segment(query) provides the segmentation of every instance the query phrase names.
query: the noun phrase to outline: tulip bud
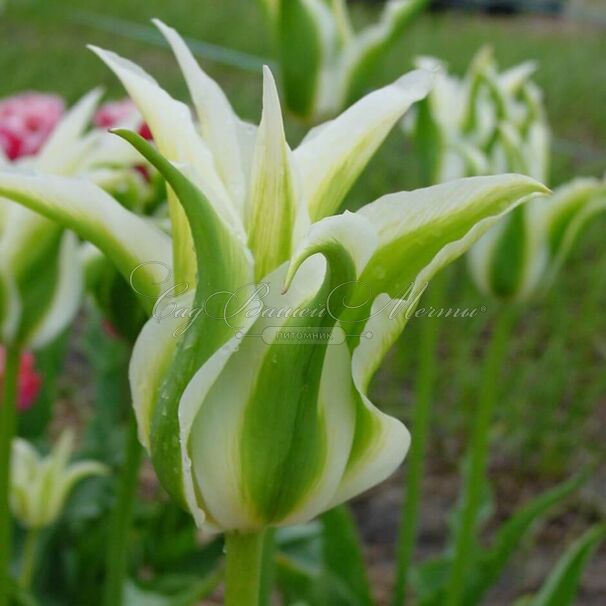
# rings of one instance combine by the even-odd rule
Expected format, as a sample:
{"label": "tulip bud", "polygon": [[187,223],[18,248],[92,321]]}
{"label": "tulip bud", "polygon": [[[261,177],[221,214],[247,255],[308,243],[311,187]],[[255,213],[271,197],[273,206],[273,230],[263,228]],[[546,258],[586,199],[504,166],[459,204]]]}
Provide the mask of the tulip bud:
{"label": "tulip bud", "polygon": [[523,208],[517,209],[483,237],[469,252],[468,265],[472,279],[480,291],[494,298],[511,302],[524,302],[541,297],[552,284],[558,271],[564,262],[584,225],[596,214],[606,209],[606,180],[578,178],[556,189],[552,196],[531,202]]}
{"label": "tulip bud", "polygon": [[29,529],[40,529],[55,523],[63,510],[71,492],[77,483],[87,477],[107,474],[107,468],[102,464],[92,461],[80,461],[69,464],[73,449],[74,436],[70,430],[65,430],[48,456],[42,458],[29,442],[20,438],[15,438],[12,445],[10,502],[13,514],[22,525]]}
{"label": "tulip bud", "polygon": [[392,44],[398,39],[413,17],[427,4],[427,0],[388,0],[377,22],[358,32],[353,29],[345,0],[333,0],[329,3],[319,0],[264,0],[265,8],[276,34],[285,100],[289,109],[304,118],[313,121],[332,116],[364,95],[376,71],[377,65],[386,55]]}

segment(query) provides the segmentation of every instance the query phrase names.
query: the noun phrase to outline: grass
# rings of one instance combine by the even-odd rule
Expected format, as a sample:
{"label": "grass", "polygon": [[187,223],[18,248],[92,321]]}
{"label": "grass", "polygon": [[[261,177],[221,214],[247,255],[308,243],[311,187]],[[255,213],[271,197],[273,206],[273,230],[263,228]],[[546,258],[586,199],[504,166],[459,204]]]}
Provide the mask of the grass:
{"label": "grass", "polygon": [[[603,370],[606,354],[606,253],[603,249],[604,219],[599,219],[587,231],[559,281],[546,300],[529,309],[517,328],[498,409],[499,454],[506,457],[511,468],[534,470],[559,476],[582,463],[604,456],[604,441],[598,433],[596,418],[605,405],[606,375]],[[0,97],[26,89],[55,90],[73,101],[93,86],[102,85],[110,98],[124,95],[115,77],[84,46],[89,43],[111,48],[144,65],[175,95],[185,96],[185,86],[168,51],[85,25],[77,17],[82,11],[125,19],[144,25],[157,16],[191,37],[265,57],[271,56],[271,46],[261,14],[252,0],[62,0],[12,0],[0,24],[0,73]],[[555,185],[577,174],[601,175],[606,167],[606,113],[606,36],[600,27],[534,17],[491,19],[475,15],[441,14],[421,17],[391,53],[383,71],[375,77],[377,86],[394,78],[411,67],[413,57],[426,53],[444,58],[455,71],[462,72],[478,47],[489,42],[504,67],[533,58],[541,65],[536,78],[545,91],[546,102],[556,138],[574,142],[574,155],[555,152],[552,181]],[[475,405],[470,397],[477,378],[483,325],[491,313],[490,302],[482,300],[469,284],[462,262],[450,270],[448,305],[463,307],[487,307],[475,320],[445,320],[441,348],[444,353],[439,380],[439,398],[434,437],[459,435]],[[346,202],[352,209],[385,193],[418,186],[418,168],[400,132],[394,132]],[[374,384],[375,400],[405,416],[409,400],[418,328],[413,321]],[[207,62],[204,67],[222,84],[237,110],[246,118],[259,119],[261,83],[259,75]],[[356,6],[356,21],[364,22],[370,9]],[[301,127],[290,125],[293,142],[301,135]],[[453,463],[459,452],[456,447],[451,455]],[[441,455],[448,459],[448,448]]]}

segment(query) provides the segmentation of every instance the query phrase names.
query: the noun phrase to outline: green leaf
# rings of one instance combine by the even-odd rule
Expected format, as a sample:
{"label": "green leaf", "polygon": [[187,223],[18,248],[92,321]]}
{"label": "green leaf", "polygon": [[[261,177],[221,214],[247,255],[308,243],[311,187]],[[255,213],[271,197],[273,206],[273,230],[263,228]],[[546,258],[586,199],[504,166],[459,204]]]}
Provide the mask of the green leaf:
{"label": "green leaf", "polygon": [[498,579],[514,552],[532,528],[534,524],[546,515],[550,509],[559,503],[576,490],[584,481],[584,477],[580,476],[571,479],[537,497],[517,511],[498,531],[491,547],[482,554],[472,581],[468,586],[465,593],[464,604],[471,605],[479,603],[483,595]]}
{"label": "green leaf", "polygon": [[587,563],[602,541],[606,536],[606,525],[602,524],[590,529],[575,542],[563,555],[539,592],[530,602],[530,606],[573,606],[580,580]]}
{"label": "green leaf", "polygon": [[[371,595],[371,591],[366,572],[361,541],[353,518],[347,507],[343,505],[329,511],[322,516],[324,569],[342,581],[356,597],[356,604],[363,606],[370,606],[374,603]],[[351,602],[340,602],[335,595],[329,602],[331,606],[349,606]]]}
{"label": "green leaf", "polygon": [[198,604],[214,590],[221,578],[221,572],[215,570],[202,577],[190,575],[168,575],[157,579],[149,585],[141,586],[132,582],[127,583],[124,594],[124,603],[130,606],[194,606]]}

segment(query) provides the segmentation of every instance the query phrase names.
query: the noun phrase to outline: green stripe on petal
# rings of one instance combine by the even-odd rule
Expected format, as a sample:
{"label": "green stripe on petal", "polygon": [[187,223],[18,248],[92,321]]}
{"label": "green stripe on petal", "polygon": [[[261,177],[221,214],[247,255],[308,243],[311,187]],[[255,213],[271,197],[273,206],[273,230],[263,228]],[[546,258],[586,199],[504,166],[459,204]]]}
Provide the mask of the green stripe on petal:
{"label": "green stripe on petal", "polygon": [[[255,377],[244,415],[240,439],[242,476],[245,497],[252,502],[259,517],[267,523],[279,522],[301,506],[317,487],[329,462],[328,429],[323,409],[319,405],[320,387],[329,340],[321,336],[330,334],[353,289],[358,273],[356,262],[363,266],[372,251],[372,236],[366,244],[363,239],[373,235],[372,225],[350,213],[340,217],[332,217],[312,227],[308,241],[304,241],[293,262],[296,270],[309,255],[321,254],[327,259],[323,285],[307,304],[309,310],[328,305],[327,313],[313,317],[309,315],[289,318],[280,328],[282,334],[308,333],[317,330],[319,338],[306,343],[304,339],[275,343],[270,346]],[[336,289],[342,290],[330,305],[330,298]],[[291,281],[287,275],[286,285]]]}
{"label": "green stripe on petal", "polygon": [[249,239],[248,243],[255,259],[255,274],[258,281],[290,257],[294,227],[297,211],[294,178],[292,168],[291,152],[286,142],[279,99],[274,80],[270,71],[266,66],[263,72],[264,76],[263,97],[263,113],[258,131],[252,167],[250,194],[247,211],[247,219]]}
{"label": "green stripe on petal", "polygon": [[308,207],[312,220],[317,220],[336,212],[350,188],[391,129],[413,103],[425,97],[431,88],[433,78],[430,72],[416,70],[404,76],[392,84],[369,94],[332,121],[315,130],[313,136],[307,137],[294,153],[295,161],[299,167],[304,200]]}
{"label": "green stripe on petal", "polygon": [[491,286],[491,291],[498,299],[509,300],[514,299],[521,290],[530,258],[531,251],[527,250],[531,237],[540,238],[540,234],[531,235],[528,223],[528,216],[525,208],[517,208],[507,217],[502,220],[504,224],[500,231],[498,239],[495,244],[490,262],[489,282]]}
{"label": "green stripe on petal", "polygon": [[[241,328],[245,322],[243,310],[226,317],[228,301],[239,304],[232,296],[239,295],[246,299],[252,288],[252,258],[239,232],[225,222],[199,188],[195,185],[139,135],[129,131],[114,131],[127,140],[155,166],[173,190],[187,217],[193,238],[197,271],[197,279],[192,311],[195,315],[179,342],[169,369],[156,396],[157,400],[154,406],[150,441],[154,465],[163,485],[176,500],[185,504],[182,460],[179,444],[180,429],[178,415],[179,402],[186,387],[199,368]],[[181,288],[188,288],[187,284],[176,284]]]}

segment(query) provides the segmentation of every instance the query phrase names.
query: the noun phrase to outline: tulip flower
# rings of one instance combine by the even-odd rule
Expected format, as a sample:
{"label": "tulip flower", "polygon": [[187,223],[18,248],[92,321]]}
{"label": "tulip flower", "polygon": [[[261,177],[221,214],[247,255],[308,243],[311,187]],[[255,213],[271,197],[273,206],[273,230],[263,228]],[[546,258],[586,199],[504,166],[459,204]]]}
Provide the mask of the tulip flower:
{"label": "tulip flower", "polygon": [[558,272],[568,255],[582,228],[597,213],[606,210],[606,179],[577,178],[555,190],[551,197],[533,201],[523,209],[517,210],[482,238],[471,250],[468,256],[468,265],[472,279],[480,291],[496,299],[508,302],[525,302],[543,296],[553,283]]}
{"label": "tulip flower", "polygon": [[[42,379],[35,369],[35,360],[32,352],[24,352],[21,356],[19,368],[18,385],[18,397],[17,406],[20,411],[27,411],[33,404],[40,390]],[[4,349],[0,346],[0,386],[2,385],[3,379],[5,360],[5,354]]]}
{"label": "tulip flower", "polygon": [[13,515],[25,528],[38,529],[54,524],[60,515],[71,492],[77,483],[86,477],[107,474],[107,468],[101,463],[86,460],[69,464],[74,445],[74,434],[69,430],[65,430],[48,456],[42,458],[31,444],[23,439],[17,437],[13,440],[11,503]]}
{"label": "tulip flower", "polygon": [[[142,69],[111,52],[93,49],[121,79],[151,130],[157,150],[134,132],[118,131],[167,179],[172,237],[122,207],[94,184],[63,177],[0,171],[0,194],[75,230],[105,253],[134,287],[151,317],[137,338],[131,362],[130,382],[140,439],[149,452],[160,481],[176,502],[190,511],[199,526],[228,533],[229,553],[238,553],[238,537],[252,544],[241,546],[254,559],[256,539],[265,527],[301,523],[373,486],[394,471],[406,454],[410,436],[401,422],[377,410],[365,392],[385,352],[401,332],[426,283],[437,271],[467,250],[502,215],[546,189],[533,179],[517,175],[466,179],[422,190],[389,194],[354,213],[334,214],[370,157],[410,105],[428,94],[433,75],[418,70],[363,98],[337,118],[312,131],[294,151],[285,140],[279,99],[270,70],[264,70],[263,113],[258,128],[239,119],[218,85],[201,70],[177,32],[157,22],[175,52],[192,96],[199,126],[187,106],[171,97]],[[236,582],[228,569],[228,603],[244,604]]]}
{"label": "tulip flower", "polygon": [[[427,150],[430,179],[444,183],[458,177],[511,171],[529,175],[542,182],[548,181],[550,158],[550,132],[540,89],[530,79],[535,67],[532,62],[523,63],[500,73],[489,49],[482,49],[475,57],[465,77],[461,80],[446,73],[444,64],[436,77],[436,85],[414,117],[405,124],[405,129],[413,133],[422,150]],[[583,225],[596,213],[604,209],[606,181],[588,178],[574,180],[557,188],[551,198],[537,200],[514,211],[481,239],[467,257],[471,276],[480,292],[508,302],[522,302],[541,296],[553,281]],[[430,58],[422,58],[417,65],[435,69],[439,62]]]}
{"label": "tulip flower", "polygon": [[20,575],[20,583],[25,590],[29,587],[36,564],[40,530],[55,523],[64,509],[71,492],[78,483],[87,477],[103,475],[108,471],[105,465],[94,461],[86,460],[70,463],[74,442],[73,432],[69,429],[63,431],[57,443],[48,456],[42,458],[32,445],[24,439],[15,438],[12,443],[10,502],[13,515],[26,530],[26,535],[23,550]]}
{"label": "tulip flower", "polygon": [[9,160],[13,161],[21,157],[35,155],[40,149],[64,114],[64,103],[62,99],[55,95],[27,92],[0,101],[0,150]]}
{"label": "tulip flower", "polygon": [[349,11],[345,0],[262,0],[275,33],[284,91],[285,102],[290,110],[308,120],[314,121],[335,115],[347,105],[361,97],[366,90],[377,66],[416,14],[427,4],[427,0],[390,0],[386,3],[378,22],[356,33],[350,21]]}
{"label": "tulip flower", "polygon": [[[417,60],[417,67],[436,70],[436,82],[429,96],[403,122],[404,131],[413,137],[424,163],[425,180],[431,183],[439,183],[462,177],[496,173],[511,170],[502,165],[501,127],[507,123],[524,132],[532,130],[532,141],[548,143],[548,134],[538,88],[528,80],[536,67],[533,62],[523,63],[503,72],[499,72],[491,50],[485,47],[477,53],[464,77],[460,78],[448,73],[446,64],[434,57],[422,57]],[[539,174],[531,174],[538,179],[545,179],[546,170]],[[544,158],[544,148],[536,158]]]}

